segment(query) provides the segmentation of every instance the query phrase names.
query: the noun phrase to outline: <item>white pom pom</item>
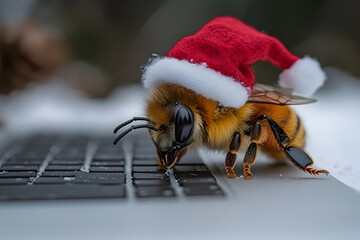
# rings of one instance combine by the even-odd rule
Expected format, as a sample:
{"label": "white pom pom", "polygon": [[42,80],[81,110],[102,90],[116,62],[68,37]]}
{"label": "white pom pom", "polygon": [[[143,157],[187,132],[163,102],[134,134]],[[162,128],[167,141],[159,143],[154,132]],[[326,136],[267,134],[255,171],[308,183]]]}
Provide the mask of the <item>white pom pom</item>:
{"label": "white pom pom", "polygon": [[306,56],[305,57],[296,61],[290,68],[285,70],[280,74],[279,79],[279,84],[281,87],[294,89],[294,94],[308,97],[314,94],[318,88],[320,88],[324,83],[326,79],[326,74],[322,69],[318,61],[310,57]]}

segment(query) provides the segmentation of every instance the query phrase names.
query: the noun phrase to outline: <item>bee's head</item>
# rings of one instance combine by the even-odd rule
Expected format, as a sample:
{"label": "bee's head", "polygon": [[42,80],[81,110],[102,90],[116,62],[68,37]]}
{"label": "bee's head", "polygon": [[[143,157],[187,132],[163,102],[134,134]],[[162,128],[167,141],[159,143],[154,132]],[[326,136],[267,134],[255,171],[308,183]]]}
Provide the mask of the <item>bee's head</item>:
{"label": "bee's head", "polygon": [[166,119],[162,119],[160,115],[154,116],[156,123],[155,121],[145,117],[135,117],[119,125],[114,131],[115,134],[118,130],[134,121],[143,120],[149,122],[146,124],[132,125],[131,127],[124,131],[114,140],[114,144],[117,144],[117,142],[131,131],[140,128],[148,128],[151,138],[157,149],[156,149],[160,159],[165,167],[171,167],[175,163],[178,156],[186,152],[186,147],[194,141],[193,135],[194,129],[194,113],[187,107],[178,103],[173,103],[160,111]]}
{"label": "bee's head", "polygon": [[194,115],[192,111],[187,107],[179,103],[175,103],[170,105],[166,111],[167,111],[170,118],[166,123],[158,123],[162,126],[167,126],[161,131],[150,131],[150,135],[157,149],[160,159],[165,166],[170,167],[177,161],[175,161],[181,151],[186,151],[187,146],[191,144],[194,140],[193,136],[194,128]]}

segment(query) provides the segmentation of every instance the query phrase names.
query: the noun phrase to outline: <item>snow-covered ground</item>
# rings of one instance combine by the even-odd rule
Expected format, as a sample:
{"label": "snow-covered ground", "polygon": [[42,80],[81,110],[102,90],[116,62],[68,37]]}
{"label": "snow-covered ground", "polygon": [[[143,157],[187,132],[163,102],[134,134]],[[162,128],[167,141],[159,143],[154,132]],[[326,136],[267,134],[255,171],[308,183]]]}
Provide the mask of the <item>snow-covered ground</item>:
{"label": "snow-covered ground", "polygon": [[[54,80],[44,84],[31,86],[22,92],[0,97],[0,116],[5,122],[5,126],[0,132],[0,139],[10,135],[18,135],[47,129],[66,132],[79,131],[89,131],[93,133],[112,134],[112,130],[117,124],[134,116],[142,116],[146,92],[140,85],[136,85],[114,90],[109,98],[101,100],[93,100],[89,99],[81,93],[62,84],[58,81]],[[296,110],[305,123],[308,139],[306,150],[312,155],[317,167],[326,169],[337,179],[359,191],[360,191],[360,160],[357,154],[357,138],[360,134],[360,128],[356,121],[360,118],[360,80],[333,68],[326,69],[328,80],[326,84],[314,97],[319,100],[315,104],[296,106]]]}

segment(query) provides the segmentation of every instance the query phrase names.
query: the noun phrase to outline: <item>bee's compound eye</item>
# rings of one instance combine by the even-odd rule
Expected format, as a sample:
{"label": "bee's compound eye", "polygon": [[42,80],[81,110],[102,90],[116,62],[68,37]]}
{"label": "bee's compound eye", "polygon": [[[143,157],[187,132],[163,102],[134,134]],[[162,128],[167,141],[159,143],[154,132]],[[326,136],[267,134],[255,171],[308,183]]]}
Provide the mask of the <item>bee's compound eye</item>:
{"label": "bee's compound eye", "polygon": [[175,111],[175,122],[174,120],[175,126],[175,136],[177,143],[183,144],[184,143],[189,139],[192,132],[194,121],[192,112],[187,108],[185,106],[179,105],[177,106],[179,106]]}

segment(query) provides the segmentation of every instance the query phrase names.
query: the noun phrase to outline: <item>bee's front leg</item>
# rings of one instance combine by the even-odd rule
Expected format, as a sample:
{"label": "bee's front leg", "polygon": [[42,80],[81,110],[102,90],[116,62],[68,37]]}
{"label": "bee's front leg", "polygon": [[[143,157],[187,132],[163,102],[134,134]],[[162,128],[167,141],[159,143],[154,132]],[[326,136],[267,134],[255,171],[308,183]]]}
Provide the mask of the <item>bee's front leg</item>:
{"label": "bee's front leg", "polygon": [[233,169],[234,169],[236,162],[237,156],[236,152],[237,153],[240,147],[240,136],[239,132],[235,132],[233,136],[229,146],[229,150],[226,156],[225,161],[225,168],[228,178],[235,178],[236,176],[236,175]]}
{"label": "bee's front leg", "polygon": [[172,168],[173,168],[177,165],[180,160],[185,154],[187,152],[187,148],[182,148],[184,149],[181,149],[178,153],[173,165],[172,164]]}
{"label": "bee's front leg", "polygon": [[[162,160],[161,159],[161,155],[158,149],[157,148],[157,153],[158,157],[156,161],[158,164],[158,168],[157,170],[159,171],[168,169],[169,168],[165,165],[164,164]],[[187,152],[187,148],[182,148],[178,153],[176,158],[174,162],[170,168],[174,168],[175,166],[185,154]]]}
{"label": "bee's front leg", "polygon": [[166,167],[161,159],[161,155],[158,149],[157,148],[157,153],[158,157],[156,161],[158,163],[158,167],[157,169],[158,171],[165,170],[166,168]]}
{"label": "bee's front leg", "polygon": [[163,164],[161,160],[160,159],[159,157],[156,161],[158,163],[158,167],[157,170],[159,171],[167,169],[166,168]]}

